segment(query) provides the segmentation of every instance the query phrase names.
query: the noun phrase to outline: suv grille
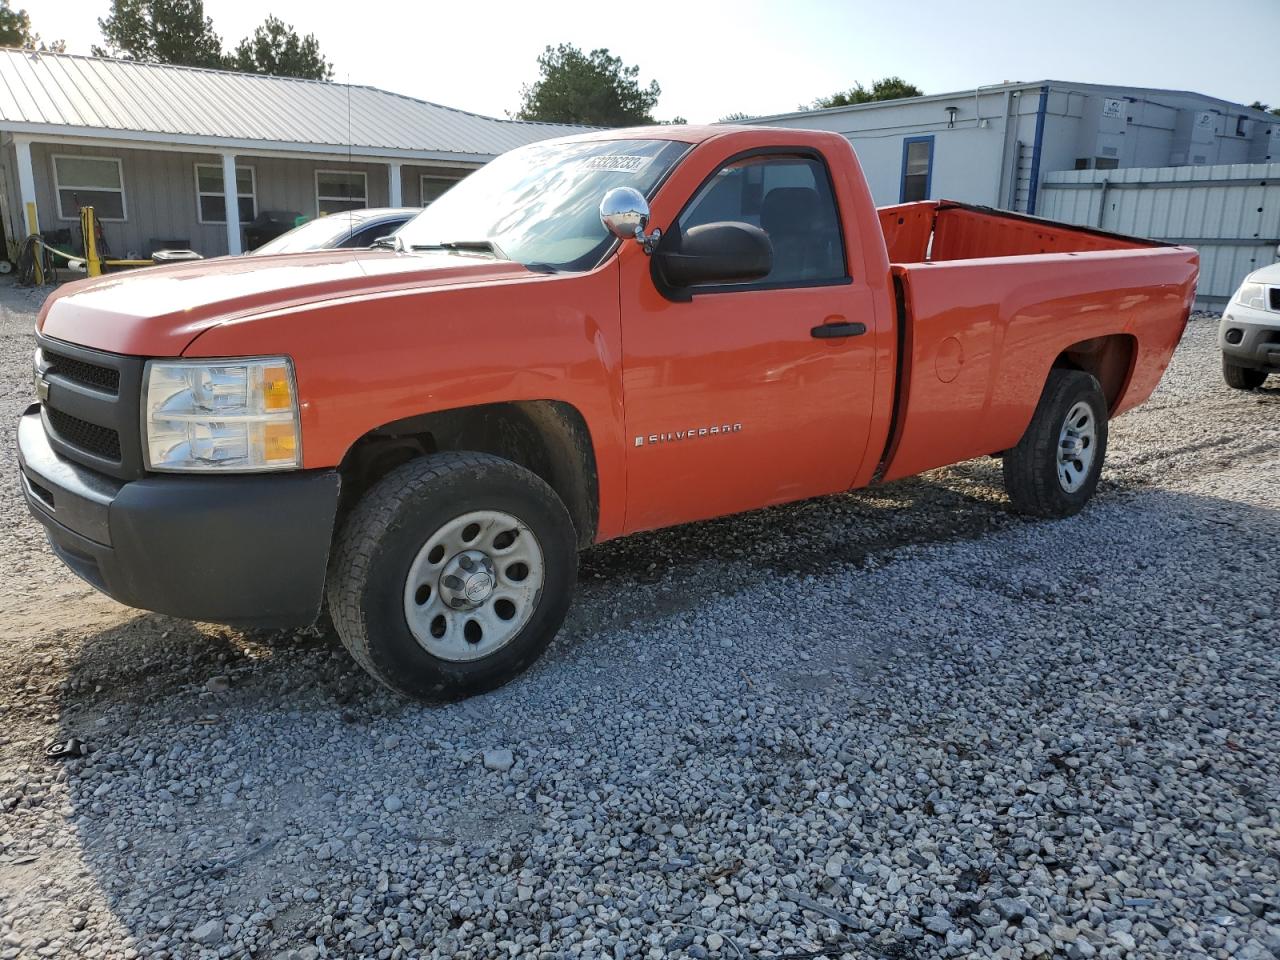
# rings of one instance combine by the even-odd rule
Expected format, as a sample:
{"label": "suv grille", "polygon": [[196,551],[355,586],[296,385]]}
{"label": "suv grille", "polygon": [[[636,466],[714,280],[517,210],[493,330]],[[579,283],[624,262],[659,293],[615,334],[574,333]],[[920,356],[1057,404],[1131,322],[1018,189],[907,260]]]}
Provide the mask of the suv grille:
{"label": "suv grille", "polygon": [[59,439],[68,444],[108,460],[121,462],[121,448],[119,434],[115,430],[90,423],[45,405],[44,409],[50,426]]}
{"label": "suv grille", "polygon": [[46,372],[118,396],[120,376],[118,370],[91,363],[45,349],[42,353],[48,366]]}
{"label": "suv grille", "polygon": [[1271,310],[1280,311],[1280,286],[1273,286],[1269,288],[1269,305]]}

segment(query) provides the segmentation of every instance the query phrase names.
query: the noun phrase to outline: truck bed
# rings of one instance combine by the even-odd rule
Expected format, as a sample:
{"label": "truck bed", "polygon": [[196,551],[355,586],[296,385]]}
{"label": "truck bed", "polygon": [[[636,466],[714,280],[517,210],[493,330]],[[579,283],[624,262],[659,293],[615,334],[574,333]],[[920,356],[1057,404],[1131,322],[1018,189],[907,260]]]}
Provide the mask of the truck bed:
{"label": "truck bed", "polygon": [[1077,359],[1081,368],[1103,370],[1102,383],[1112,417],[1144,401],[1155,387],[1180,338],[1192,304],[1199,262],[1195,250],[942,200],[879,208],[898,303],[898,375],[893,425],[879,474],[886,481],[978,456],[999,453],[1015,445],[1028,425],[1052,365]]}
{"label": "truck bed", "polygon": [[1167,246],[1159,241],[1145,240],[954,201],[940,200],[910,203],[877,208],[890,262],[902,264],[1052,253],[1073,253],[1108,250],[1120,250]]}

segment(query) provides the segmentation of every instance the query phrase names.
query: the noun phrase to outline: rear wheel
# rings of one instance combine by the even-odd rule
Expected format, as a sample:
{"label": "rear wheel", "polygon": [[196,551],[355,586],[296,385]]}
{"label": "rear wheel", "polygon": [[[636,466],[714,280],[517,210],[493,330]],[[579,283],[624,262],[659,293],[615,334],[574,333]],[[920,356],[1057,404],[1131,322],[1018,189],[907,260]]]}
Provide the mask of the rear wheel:
{"label": "rear wheel", "polygon": [[564,620],[576,577],[576,537],[564,504],[540,478],[514,463],[486,454],[450,453],[415,460],[391,472],[372,488],[349,515],[337,539],[329,573],[328,598],[336,630],[356,661],[384,685],[412,697],[446,697],[480,692],[501,685],[525,669],[542,653]]}
{"label": "rear wheel", "polygon": [[1268,376],[1267,372],[1237,365],[1231,362],[1224,357],[1222,363],[1224,381],[1232,388],[1243,390],[1251,390],[1262,386]]}
{"label": "rear wheel", "polygon": [[1108,431],[1107,405],[1097,380],[1084,371],[1056,369],[1051,372],[1031,422],[1017,446],[1006,452],[1003,467],[1006,490],[1015,509],[1028,515],[1053,518],[1071,516],[1083,508],[1095,491],[1105,457]]}

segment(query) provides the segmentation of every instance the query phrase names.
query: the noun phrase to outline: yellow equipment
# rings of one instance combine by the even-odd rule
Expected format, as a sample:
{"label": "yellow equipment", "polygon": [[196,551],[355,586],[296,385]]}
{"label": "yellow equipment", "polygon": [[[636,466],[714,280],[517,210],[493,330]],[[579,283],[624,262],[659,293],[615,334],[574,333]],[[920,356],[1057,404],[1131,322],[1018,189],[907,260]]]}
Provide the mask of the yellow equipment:
{"label": "yellow equipment", "polygon": [[88,277],[101,276],[104,267],[132,267],[153,265],[154,261],[150,259],[103,259],[99,256],[97,248],[96,221],[93,206],[85,206],[80,209],[80,221],[85,250],[85,260]]}
{"label": "yellow equipment", "polygon": [[45,254],[55,256],[73,266],[83,262],[87,275],[91,277],[101,276],[105,269],[150,266],[155,264],[154,259],[105,259],[100,255],[94,207],[88,206],[80,208],[80,223],[84,245],[84,255],[79,256],[60,250],[46,242],[39,232],[36,204],[32,201],[27,203],[25,208],[28,236],[18,247],[19,253],[14,255],[19,267],[20,283],[34,282],[37,286],[46,283]]}

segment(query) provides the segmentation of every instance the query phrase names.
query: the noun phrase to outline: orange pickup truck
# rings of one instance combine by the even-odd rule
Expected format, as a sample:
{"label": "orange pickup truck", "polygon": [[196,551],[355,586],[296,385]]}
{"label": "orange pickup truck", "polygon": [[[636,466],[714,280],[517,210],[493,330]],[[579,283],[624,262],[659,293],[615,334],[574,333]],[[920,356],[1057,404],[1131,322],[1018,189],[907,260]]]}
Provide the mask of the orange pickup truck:
{"label": "orange pickup truck", "polygon": [[850,143],[835,134],[766,128],[665,126],[595,133],[522,147],[469,176],[404,227],[392,248],[217,259],[71,283],[50,297],[37,320],[36,403],[21,418],[18,433],[22,488],[58,555],[82,578],[124,603],[191,619],[250,625],[306,625],[327,605],[339,634],[357,661],[383,683],[412,696],[482,691],[508,680],[541,654],[559,627],[572,597],[579,548],[625,534],[863,487],[982,455],[1000,456],[1012,507],[1039,517],[1068,517],[1093,495],[1106,450],[1108,420],[1147,399],[1165,369],[1189,315],[1198,268],[1195,251],[941,200],[876,209]]}

